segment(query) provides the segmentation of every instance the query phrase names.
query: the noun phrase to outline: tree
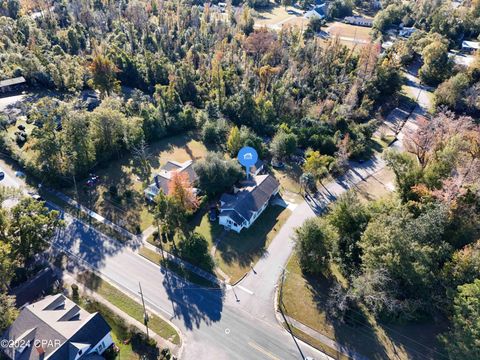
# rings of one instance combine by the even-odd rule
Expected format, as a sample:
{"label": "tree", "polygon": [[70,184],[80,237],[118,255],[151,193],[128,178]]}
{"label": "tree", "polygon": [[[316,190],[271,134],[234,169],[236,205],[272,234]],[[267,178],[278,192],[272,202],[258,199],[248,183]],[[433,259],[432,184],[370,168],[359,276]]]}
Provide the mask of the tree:
{"label": "tree", "polygon": [[3,292],[0,292],[0,332],[5,331],[15,319],[19,313],[15,307],[15,297],[7,294]]}
{"label": "tree", "polygon": [[449,262],[447,262],[442,270],[442,278],[447,291],[447,295],[451,297],[456,293],[458,286],[468,283],[472,283],[476,279],[480,279],[480,240],[478,240],[474,243],[468,245],[461,249],[456,251]]}
{"label": "tree", "polygon": [[209,196],[213,196],[228,190],[230,190],[233,185],[242,178],[243,172],[236,160],[227,160],[219,153],[209,152],[204,159],[195,163],[194,168],[198,176],[199,187],[206,192]]}
{"label": "tree", "polygon": [[292,133],[288,133],[280,129],[276,134],[272,140],[270,147],[273,157],[282,160],[284,160],[295,152],[297,147],[297,140],[296,136]]}
{"label": "tree", "polygon": [[285,10],[286,10],[288,6],[292,6],[293,1],[291,0],[281,0],[282,7],[283,5]]}
{"label": "tree", "polygon": [[194,233],[189,236],[183,237],[179,243],[179,253],[181,258],[210,272],[213,271],[215,265],[209,251],[208,243],[204,236],[198,233]]}
{"label": "tree", "polygon": [[120,82],[117,80],[116,75],[119,70],[112,61],[105,56],[100,54],[97,54],[90,65],[90,70],[92,78],[90,83],[92,87],[100,91],[102,96],[109,95],[113,92],[118,91],[120,87]]}
{"label": "tree", "polygon": [[361,250],[359,243],[361,236],[367,225],[369,220],[369,215],[366,208],[360,201],[354,191],[348,191],[340,196],[332,206],[327,216],[327,220],[336,230],[338,234],[337,242],[333,244],[333,253],[339,263],[344,274],[348,275],[352,275],[360,269],[361,261]]}
{"label": "tree", "polygon": [[57,230],[63,226],[63,222],[59,217],[59,211],[48,209],[43,202],[37,201],[29,197],[21,200],[18,204],[13,207],[11,211],[10,228],[12,249],[17,257],[23,261],[29,260],[34,255],[48,248],[50,241]]}
{"label": "tree", "polygon": [[419,76],[422,81],[423,82],[429,85],[437,85],[450,76],[452,67],[452,63],[448,56],[448,46],[440,41],[435,41],[425,47],[422,53],[423,64],[419,71]]}
{"label": "tree", "polygon": [[384,158],[387,165],[395,174],[396,184],[397,190],[403,202],[406,202],[411,199],[415,198],[414,192],[412,190],[413,187],[420,182],[421,176],[421,172],[411,155],[392,150],[388,150],[384,155]]}
{"label": "tree", "polygon": [[239,129],[237,126],[235,126],[231,128],[227,141],[227,149],[229,152],[230,156],[235,157],[236,157],[239,151],[242,147],[243,146],[242,141],[242,140]]}
{"label": "tree", "polygon": [[464,104],[465,94],[470,84],[470,80],[466,74],[462,73],[459,73],[454,76],[441,83],[435,91],[435,103],[436,107],[444,105],[448,107],[453,110],[460,111],[464,108]]}
{"label": "tree", "polygon": [[319,151],[308,150],[306,153],[306,160],[303,166],[304,172],[308,172],[314,175],[315,179],[320,182],[324,177],[328,175],[329,170],[329,166],[333,159],[331,156],[321,155]]}
{"label": "tree", "polygon": [[304,272],[314,274],[319,274],[326,271],[329,262],[331,246],[337,239],[337,234],[328,223],[321,219],[316,218],[306,220],[303,225],[295,230],[296,249],[299,259],[300,266]]}
{"label": "tree", "polygon": [[198,198],[194,192],[189,176],[186,172],[174,172],[170,180],[169,187],[169,195],[183,208],[189,213],[194,212],[198,208],[199,204]]}
{"label": "tree", "polygon": [[454,310],[452,322],[452,329],[443,339],[449,355],[453,359],[459,359],[472,360],[480,358],[480,279],[476,279],[473,283],[463,285],[458,287],[458,291],[454,301]]}
{"label": "tree", "polygon": [[11,244],[5,242],[5,240],[0,238],[0,292],[6,290],[9,286],[10,282],[14,275],[15,270],[19,264],[18,263],[13,255],[12,248]]}
{"label": "tree", "polygon": [[446,208],[440,204],[432,204],[424,209],[422,213],[415,218],[408,210],[407,206],[394,203],[385,203],[381,210],[374,212],[360,240],[362,268],[364,272],[379,269],[384,269],[392,280],[398,283],[399,289],[399,296],[420,301],[425,307],[427,302],[431,302],[432,294],[440,291],[438,280],[438,275],[440,271],[440,264],[446,260],[452,250],[443,238],[447,225],[448,213]]}

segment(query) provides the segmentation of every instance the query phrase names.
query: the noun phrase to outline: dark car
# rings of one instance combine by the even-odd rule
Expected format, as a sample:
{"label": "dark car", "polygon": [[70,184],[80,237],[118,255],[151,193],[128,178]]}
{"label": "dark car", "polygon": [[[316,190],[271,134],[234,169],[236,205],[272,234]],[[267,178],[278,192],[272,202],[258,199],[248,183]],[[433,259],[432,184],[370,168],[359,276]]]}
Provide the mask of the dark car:
{"label": "dark car", "polygon": [[4,172],[0,170],[0,181],[4,179],[5,177],[5,173]]}
{"label": "dark car", "polygon": [[23,124],[21,124],[17,126],[18,129],[24,131],[25,131],[26,128],[25,127]]}
{"label": "dark car", "polygon": [[212,223],[213,222],[217,220],[217,208],[212,206],[210,209],[209,214],[209,219]]}

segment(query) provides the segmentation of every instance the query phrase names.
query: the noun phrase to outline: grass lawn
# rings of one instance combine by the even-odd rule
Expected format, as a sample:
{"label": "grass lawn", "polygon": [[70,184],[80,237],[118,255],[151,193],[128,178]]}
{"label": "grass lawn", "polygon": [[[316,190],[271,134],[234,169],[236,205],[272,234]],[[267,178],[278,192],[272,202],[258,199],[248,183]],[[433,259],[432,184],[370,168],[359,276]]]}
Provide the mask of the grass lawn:
{"label": "grass lawn", "polygon": [[[78,199],[85,206],[97,212],[106,218],[134,233],[141,232],[153,223],[153,218],[144,201],[143,190],[152,180],[153,175],[169,160],[183,162],[191,159],[196,160],[205,156],[207,150],[201,142],[195,139],[195,134],[184,134],[163,139],[154,143],[149,146],[151,170],[150,174],[145,174],[140,171],[140,167],[135,158],[128,154],[119,159],[103,165],[93,172],[100,177],[100,182],[95,189],[90,189],[85,186],[85,181],[78,180]],[[77,198],[74,187],[60,189],[73,198]],[[112,195],[109,190],[114,185],[117,189],[117,195]]]}
{"label": "grass lawn", "polygon": [[218,285],[214,284],[206,279],[192,272],[180,265],[176,263],[163,259],[160,253],[151,250],[145,247],[141,247],[139,250],[139,254],[149,260],[155,263],[160,265],[165,268],[172,271],[181,277],[187,280],[192,283],[205,287],[211,288],[213,287],[218,288]]}
{"label": "grass lawn", "polygon": [[128,360],[138,360],[140,359],[153,360],[158,358],[159,350],[154,346],[149,345],[142,341],[137,336],[133,336],[131,327],[127,325],[123,318],[120,317],[105,305],[87,297],[82,297],[77,301],[81,307],[82,307],[90,313],[99,312],[109,325],[110,325],[112,338],[119,351],[117,358]]}
{"label": "grass lawn", "polygon": [[[302,274],[295,254],[290,260],[287,266],[288,271],[283,292],[283,304],[288,315],[315,330],[349,348],[372,359],[436,359],[436,353],[441,351],[435,336],[445,330],[444,326],[431,322],[403,325],[387,325],[379,323],[365,309],[352,321],[345,323],[341,323],[328,319],[325,311],[328,294],[332,283],[331,279],[324,277],[308,277]],[[331,273],[336,273],[334,268]]]}
{"label": "grass lawn", "polygon": [[270,1],[270,5],[267,7],[259,9],[253,12],[255,20],[255,26],[257,28],[266,26],[276,30],[280,30],[283,25],[290,26],[297,26],[301,27],[304,25],[308,24],[308,19],[303,17],[303,11],[298,9],[291,6],[287,6],[287,7],[279,5],[272,1]]}
{"label": "grass lawn", "polygon": [[[76,279],[92,290],[96,292],[112,304],[129,315],[133,318],[143,323],[143,310],[142,305],[128,296],[93,273],[83,273]],[[153,314],[149,314],[149,325],[151,330],[163,338],[166,339],[175,344],[180,344],[180,337],[174,328],[165,321]]]}
{"label": "grass lawn", "polygon": [[275,205],[269,205],[267,208],[249,229],[243,229],[239,235],[232,231],[225,233],[217,248],[214,259],[218,267],[231,278],[230,282],[234,283],[242,277],[263,255],[271,241],[279,231],[291,213],[291,210]]}
{"label": "grass lawn", "polygon": [[366,202],[383,198],[389,195],[394,190],[395,186],[395,178],[392,170],[385,168],[378,172],[373,175],[369,176],[366,180],[359,183],[354,186],[356,192],[361,200]]}

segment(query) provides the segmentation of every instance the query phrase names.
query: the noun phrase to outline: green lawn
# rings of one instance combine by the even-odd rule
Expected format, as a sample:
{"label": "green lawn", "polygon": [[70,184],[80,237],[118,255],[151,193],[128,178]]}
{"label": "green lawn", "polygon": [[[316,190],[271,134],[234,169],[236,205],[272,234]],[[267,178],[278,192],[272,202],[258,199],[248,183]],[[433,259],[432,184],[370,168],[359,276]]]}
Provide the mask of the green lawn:
{"label": "green lawn", "polygon": [[[82,282],[86,286],[97,293],[111,303],[138,321],[143,322],[143,310],[142,305],[125,294],[96,275],[91,273],[84,273],[78,276],[78,281]],[[173,327],[165,321],[153,314],[150,314],[150,318],[149,325],[152,331],[153,331],[163,338],[166,339],[175,344],[180,344],[180,339],[179,335]]]}
{"label": "green lawn", "polygon": [[[395,359],[404,360],[416,358],[421,354],[422,359],[436,359],[433,349],[440,351],[436,336],[444,330],[443,326],[429,322],[404,325],[390,324],[386,325],[379,322],[363,308],[356,313],[356,318],[346,323],[339,323],[328,318],[325,310],[329,292],[333,282],[332,277],[343,280],[335,267],[331,269],[332,276],[328,277],[321,276],[311,277],[302,274],[295,254],[290,260],[287,266],[287,274],[283,290],[283,302],[285,311],[288,315],[315,330],[349,348],[371,359]],[[298,334],[308,342],[310,338],[304,334]]]}
{"label": "green lawn", "polygon": [[127,360],[138,360],[142,359],[151,360],[158,359],[158,355],[159,351],[153,343],[148,344],[139,337],[134,335],[134,333],[138,333],[138,329],[133,329],[126,323],[124,319],[119,316],[106,306],[90,298],[82,297],[78,302],[80,306],[81,306],[90,313],[99,312],[109,325],[110,325],[112,338],[115,344],[120,350],[117,356],[118,359]]}
{"label": "green lawn", "polygon": [[180,265],[176,263],[163,259],[160,253],[151,250],[145,247],[141,247],[139,250],[139,254],[147,259],[168,269],[172,271],[181,277],[195,284],[199,285],[203,287],[213,288],[218,288],[218,285],[214,284],[206,279],[186,269]]}
{"label": "green lawn", "polygon": [[267,208],[249,229],[243,229],[239,235],[232,231],[226,232],[218,246],[215,255],[215,263],[231,278],[229,282],[234,283],[238,280],[262,257],[271,241],[273,239],[290,215],[291,211],[282,207],[270,204]]}

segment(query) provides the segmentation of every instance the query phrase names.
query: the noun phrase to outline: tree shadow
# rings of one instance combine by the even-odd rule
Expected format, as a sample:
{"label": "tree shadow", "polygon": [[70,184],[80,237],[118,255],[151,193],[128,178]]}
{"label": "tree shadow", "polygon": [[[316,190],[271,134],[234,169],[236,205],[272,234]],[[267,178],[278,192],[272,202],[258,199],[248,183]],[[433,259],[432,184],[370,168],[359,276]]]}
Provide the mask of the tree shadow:
{"label": "tree shadow", "polygon": [[[69,219],[68,223],[64,229],[59,230],[53,240],[53,244],[55,248],[60,248],[65,251],[71,260],[66,265],[67,271],[75,273],[76,270],[85,268],[85,267],[97,269],[103,267],[105,258],[112,256],[125,248],[125,244],[110,238],[91,227],[83,223],[76,219]],[[66,216],[62,213],[62,217]]]}
{"label": "tree shadow", "polygon": [[340,347],[340,352],[353,358],[362,359],[389,359],[386,350],[379,340],[375,331],[370,324],[367,317],[360,308],[356,308],[348,312],[343,321],[327,315],[326,312],[328,305],[330,290],[336,284],[330,276],[327,277],[323,275],[315,276],[303,274],[303,278],[306,280],[307,286],[313,297],[318,313],[325,314],[325,325],[329,326],[334,334],[334,339]]}
{"label": "tree shadow", "polygon": [[223,307],[224,292],[223,289],[209,289],[197,286],[179,277],[170,271],[160,267],[160,271],[164,274],[163,284],[174,309],[174,317],[183,321],[185,327],[190,330],[198,328],[203,324],[210,326],[211,324],[220,320]]}

